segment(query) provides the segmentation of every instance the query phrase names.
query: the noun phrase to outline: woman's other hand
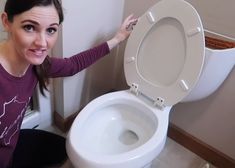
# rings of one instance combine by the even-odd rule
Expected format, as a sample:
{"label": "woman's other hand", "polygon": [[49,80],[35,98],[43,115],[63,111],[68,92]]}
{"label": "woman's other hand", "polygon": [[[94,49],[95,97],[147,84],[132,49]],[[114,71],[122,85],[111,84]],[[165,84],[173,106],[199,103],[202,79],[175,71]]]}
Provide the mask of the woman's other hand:
{"label": "woman's other hand", "polygon": [[125,19],[117,33],[115,35],[111,40],[107,41],[107,42],[109,46],[110,50],[116,46],[121,42],[128,38],[132,31],[134,26],[137,24],[138,20],[138,19],[133,17],[133,14],[130,15]]}

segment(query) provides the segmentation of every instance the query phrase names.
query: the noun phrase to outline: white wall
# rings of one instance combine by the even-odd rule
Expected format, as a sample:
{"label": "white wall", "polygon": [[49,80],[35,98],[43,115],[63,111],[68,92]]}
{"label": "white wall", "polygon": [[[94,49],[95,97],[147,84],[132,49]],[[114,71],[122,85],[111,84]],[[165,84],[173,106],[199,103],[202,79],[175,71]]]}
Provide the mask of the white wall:
{"label": "white wall", "polygon": [[[62,2],[65,13],[65,20],[62,26],[61,34],[62,33],[61,39],[53,51],[54,55],[60,55],[63,57],[69,57],[77,53],[87,49],[107,40],[114,34],[121,24],[123,16],[123,0],[88,0],[84,1],[78,0],[64,0]],[[72,77],[61,79],[55,81],[55,109],[62,117],[66,118],[76,112],[90,100],[114,88],[113,87],[115,79],[114,71],[115,73],[116,51],[115,49],[110,55],[90,67],[92,68],[87,69]]]}
{"label": "white wall", "polygon": [[[1,21],[0,22],[0,41],[4,40],[5,38],[6,40],[7,35],[4,31]],[[5,0],[0,0],[0,13],[2,13],[4,9],[5,4]]]}
{"label": "white wall", "polygon": [[[235,115],[235,91],[234,87],[235,79],[235,70],[233,70],[222,86],[212,95],[206,99],[197,102],[189,103],[176,104],[170,114],[170,121],[182,129],[199,139],[226,154],[235,160],[235,121],[234,123]],[[206,29],[235,38],[235,23],[234,19],[235,15],[235,1],[233,0],[187,0],[196,8],[202,18],[203,24]],[[144,13],[150,6],[159,1],[160,0],[147,0],[143,1],[139,0],[126,0],[124,14],[132,12],[138,15]],[[122,89],[127,88],[121,64],[119,66],[120,70],[118,72],[120,74],[119,82],[117,86],[118,89]],[[120,50],[123,55],[124,45]],[[118,63],[122,64],[122,60]]]}

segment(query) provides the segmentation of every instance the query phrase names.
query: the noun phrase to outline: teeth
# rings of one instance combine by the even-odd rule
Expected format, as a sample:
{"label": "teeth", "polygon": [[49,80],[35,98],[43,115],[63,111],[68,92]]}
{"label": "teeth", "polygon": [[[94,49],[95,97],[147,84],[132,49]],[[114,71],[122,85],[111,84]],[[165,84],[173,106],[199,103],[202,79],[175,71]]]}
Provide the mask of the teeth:
{"label": "teeth", "polygon": [[35,52],[34,50],[35,54],[42,54],[44,52],[41,50],[35,50]]}
{"label": "teeth", "polygon": [[35,49],[37,50],[33,49],[31,51],[36,55],[41,56],[44,52],[46,50],[39,50]]}

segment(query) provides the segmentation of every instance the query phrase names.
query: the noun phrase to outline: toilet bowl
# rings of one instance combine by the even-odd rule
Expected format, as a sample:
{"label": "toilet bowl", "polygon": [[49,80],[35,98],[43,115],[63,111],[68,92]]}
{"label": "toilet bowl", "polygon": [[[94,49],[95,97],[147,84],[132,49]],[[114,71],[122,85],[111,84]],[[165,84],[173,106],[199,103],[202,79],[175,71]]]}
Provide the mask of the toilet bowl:
{"label": "toilet bowl", "polygon": [[187,2],[180,0],[162,0],[149,9],[139,20],[128,40],[125,51],[124,62],[124,67],[127,84],[130,86],[130,90],[119,91],[106,94],[95,99],[88,104],[79,114],[74,121],[68,135],[66,145],[68,156],[75,167],[80,168],[146,168],[151,167],[151,163],[163,149],[165,142],[167,133],[169,113],[172,106],[179,102],[191,92],[200,77],[204,63],[205,49],[204,32],[200,18],[195,9]]}
{"label": "toilet bowl", "polygon": [[82,168],[133,168],[146,167],[160,152],[164,146],[167,132],[169,112],[170,108],[168,107],[163,111],[153,107],[144,97],[138,98],[129,91],[120,91],[107,94],[99,97],[86,106],[83,110],[77,117],[74,122],[80,124],[73,124],[70,130],[67,140],[67,151],[70,159],[75,167]]}

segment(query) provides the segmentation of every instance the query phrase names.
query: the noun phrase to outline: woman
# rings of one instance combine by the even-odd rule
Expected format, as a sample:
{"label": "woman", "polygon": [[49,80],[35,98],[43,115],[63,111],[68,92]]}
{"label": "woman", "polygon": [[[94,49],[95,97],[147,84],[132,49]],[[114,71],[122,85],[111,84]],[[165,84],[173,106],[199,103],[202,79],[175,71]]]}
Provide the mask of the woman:
{"label": "woman", "polygon": [[61,5],[58,0],[7,0],[4,10],[1,16],[3,26],[8,33],[8,39],[0,44],[0,168],[11,167],[43,167],[54,166],[62,163],[67,157],[65,149],[65,138],[40,130],[19,130],[28,104],[38,82],[42,94],[44,94],[49,78],[70,76],[75,74],[87,67],[110,52],[110,50],[128,37],[132,31],[132,26],[136,24],[137,20],[130,16],[124,21],[120,29],[112,39],[103,43],[96,47],[73,56],[67,59],[61,59],[53,57],[49,57],[48,53],[57,40],[59,27],[63,20],[63,13]]}

